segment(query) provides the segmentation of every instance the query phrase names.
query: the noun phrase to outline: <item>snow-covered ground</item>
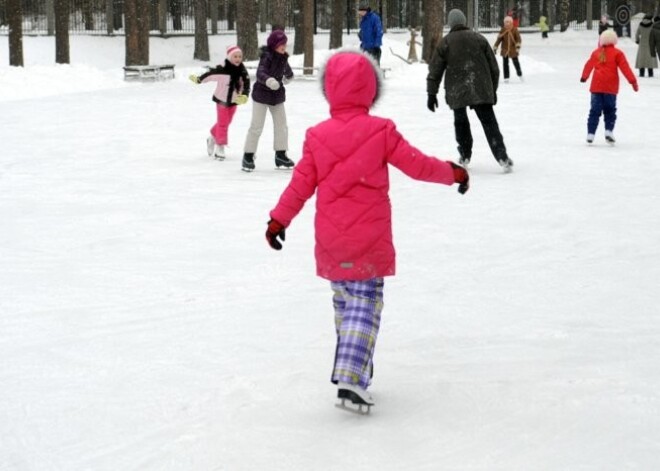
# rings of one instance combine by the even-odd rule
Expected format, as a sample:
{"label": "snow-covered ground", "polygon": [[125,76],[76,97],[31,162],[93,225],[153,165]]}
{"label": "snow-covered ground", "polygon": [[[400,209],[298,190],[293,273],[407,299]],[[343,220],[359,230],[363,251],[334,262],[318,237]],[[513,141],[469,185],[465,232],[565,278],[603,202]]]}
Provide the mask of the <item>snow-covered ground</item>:
{"label": "snow-covered ground", "polygon": [[[312,201],[290,227],[283,252],[271,251],[263,238],[268,214],[290,176],[273,168],[271,124],[266,123],[254,174],[240,172],[240,158],[251,105],[240,108],[231,129],[229,158],[221,163],[206,157],[205,138],[215,116],[211,86],[195,86],[185,78],[203,65],[192,60],[193,38],[151,39],[151,63],[176,63],[176,80],[147,84],[123,82],[123,38],[71,37],[71,66],[54,65],[54,38],[24,37],[25,69],[9,68],[7,37],[0,40],[0,471],[255,470],[657,470],[660,463],[660,317],[659,78],[640,80],[639,94],[622,80],[615,148],[605,145],[601,126],[594,146],[585,145],[588,86],[578,81],[584,62],[596,44],[595,32],[525,35],[521,61],[526,81],[501,84],[496,112],[516,171],[504,175],[491,156],[477,118],[471,114],[475,138],[471,190],[463,197],[453,188],[412,181],[395,170],[390,173],[399,274],[386,280],[385,305],[372,391],[377,403],[370,416],[361,417],[334,409],[336,391],[329,381],[335,343],[330,284],[314,276]],[[426,109],[425,65],[407,65],[390,54],[389,46],[406,55],[406,35],[387,35],[382,65],[392,68],[375,114],[393,118],[404,135],[418,147],[441,158],[457,159],[452,114],[444,104],[434,115]],[[291,157],[298,159],[305,129],[328,116],[317,82],[300,79],[287,86]],[[211,38],[213,62],[219,62],[232,35]],[[327,54],[327,35],[317,36],[317,63]],[[620,45],[633,65],[637,46],[627,38]]]}

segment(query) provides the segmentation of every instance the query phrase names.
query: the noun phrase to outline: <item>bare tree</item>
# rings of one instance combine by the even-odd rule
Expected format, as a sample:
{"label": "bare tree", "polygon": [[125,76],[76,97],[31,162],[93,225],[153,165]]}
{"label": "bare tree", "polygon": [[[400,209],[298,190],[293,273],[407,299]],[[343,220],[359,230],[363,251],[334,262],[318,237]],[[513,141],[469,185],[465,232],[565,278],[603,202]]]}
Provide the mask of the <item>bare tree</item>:
{"label": "bare tree", "polygon": [[210,61],[207,21],[206,0],[195,0],[194,9],[195,7],[194,18],[195,28],[194,51],[194,59],[204,61]]}
{"label": "bare tree", "polygon": [[425,62],[430,62],[432,54],[442,37],[442,33],[444,25],[444,0],[423,0],[423,11],[424,13],[422,31],[423,40],[422,57]]}
{"label": "bare tree", "polygon": [[23,66],[22,28],[22,16],[21,0],[7,0],[6,4],[9,41],[9,60],[10,66]]}
{"label": "bare tree", "polygon": [[295,36],[293,54],[297,55],[304,53],[304,27],[302,6],[303,0],[292,0],[294,7],[293,11],[294,13],[294,32]]}
{"label": "bare tree", "polygon": [[271,0],[272,9],[271,16],[272,16],[271,23],[273,30],[278,29],[285,29],[287,22],[287,12],[288,10],[287,5],[292,2],[289,2],[286,0]]}
{"label": "bare tree", "polygon": [[55,29],[56,63],[62,64],[66,64],[70,63],[69,30],[69,12],[70,4],[69,0],[55,0]]}
{"label": "bare tree", "polygon": [[126,65],[147,65],[149,62],[149,22],[150,14],[149,10],[150,4],[149,0],[125,0],[124,5],[125,26],[126,36],[125,42],[126,46],[126,56],[125,61]]}
{"label": "bare tree", "polygon": [[254,0],[244,0],[237,2],[236,27],[238,45],[242,50],[246,60],[256,60],[259,56],[257,30],[256,26],[257,10],[257,6]]}
{"label": "bare tree", "polygon": [[302,9],[303,14],[304,36],[303,44],[304,54],[304,74],[309,75],[313,74],[314,60],[314,0],[303,0]]}
{"label": "bare tree", "polygon": [[345,11],[345,0],[332,0],[332,12],[329,44],[329,48],[332,49],[341,48],[343,44],[343,23]]}

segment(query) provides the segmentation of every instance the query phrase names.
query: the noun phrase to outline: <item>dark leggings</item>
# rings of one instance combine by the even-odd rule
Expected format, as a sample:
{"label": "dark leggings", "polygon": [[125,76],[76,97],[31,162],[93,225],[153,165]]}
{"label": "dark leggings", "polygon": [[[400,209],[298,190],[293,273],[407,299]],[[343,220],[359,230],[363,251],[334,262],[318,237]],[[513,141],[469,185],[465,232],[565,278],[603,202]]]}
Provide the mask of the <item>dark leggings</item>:
{"label": "dark leggings", "polygon": [[[503,57],[503,73],[504,79],[508,79],[509,77],[509,57],[504,56],[506,57]],[[518,76],[522,76],[522,73],[518,57],[513,57],[515,58],[511,58],[511,59],[516,70]]]}

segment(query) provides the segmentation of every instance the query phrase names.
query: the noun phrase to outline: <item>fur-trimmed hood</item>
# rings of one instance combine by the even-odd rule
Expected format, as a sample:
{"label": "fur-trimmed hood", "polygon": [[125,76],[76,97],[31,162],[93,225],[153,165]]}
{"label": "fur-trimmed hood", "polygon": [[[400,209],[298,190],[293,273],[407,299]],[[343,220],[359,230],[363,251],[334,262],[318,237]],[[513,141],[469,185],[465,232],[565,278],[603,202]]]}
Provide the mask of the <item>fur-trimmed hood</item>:
{"label": "fur-trimmed hood", "polygon": [[323,93],[330,106],[331,115],[341,112],[352,110],[359,111],[359,110],[368,111],[380,97],[383,79],[381,70],[372,57],[359,49],[341,49],[329,57],[321,68],[320,75],[320,81]]}

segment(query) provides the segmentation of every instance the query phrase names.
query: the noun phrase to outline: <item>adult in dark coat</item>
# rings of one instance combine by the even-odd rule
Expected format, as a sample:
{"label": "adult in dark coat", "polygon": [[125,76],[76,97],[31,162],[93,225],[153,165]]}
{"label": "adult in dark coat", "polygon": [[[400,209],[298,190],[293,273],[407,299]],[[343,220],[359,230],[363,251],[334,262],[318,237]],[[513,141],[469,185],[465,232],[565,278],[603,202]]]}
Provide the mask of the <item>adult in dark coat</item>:
{"label": "adult in dark coat", "polygon": [[649,45],[651,50],[651,54],[656,54],[660,61],[660,16],[656,16],[653,23],[649,37]]}
{"label": "adult in dark coat", "polygon": [[445,77],[446,102],[454,112],[455,133],[461,158],[459,162],[463,165],[469,164],[471,158],[473,141],[466,107],[474,109],[482,125],[494,157],[505,171],[509,172],[513,163],[508,156],[493,108],[497,101],[496,93],[499,80],[499,69],[495,55],[486,38],[482,35],[467,28],[465,15],[459,9],[452,9],[448,15],[448,24],[450,31],[441,41],[434,53],[427,78],[428,107],[433,113],[438,106],[437,95],[441,81]]}

